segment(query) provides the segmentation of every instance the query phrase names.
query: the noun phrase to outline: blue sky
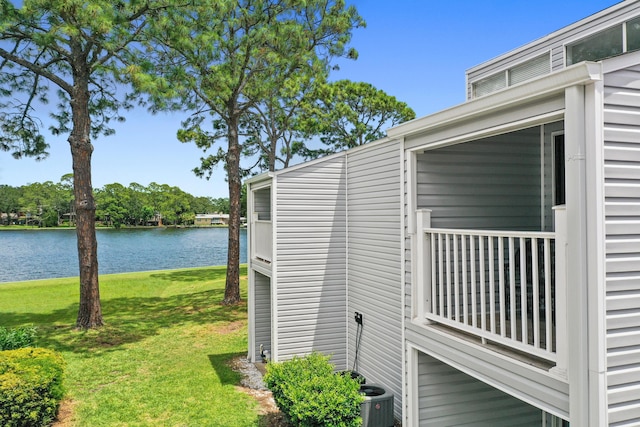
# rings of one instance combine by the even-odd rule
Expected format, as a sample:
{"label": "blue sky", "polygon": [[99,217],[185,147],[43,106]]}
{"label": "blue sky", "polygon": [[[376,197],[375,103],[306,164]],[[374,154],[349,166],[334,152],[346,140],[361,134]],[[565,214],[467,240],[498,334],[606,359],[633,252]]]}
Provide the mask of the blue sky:
{"label": "blue sky", "polygon": [[[367,22],[367,28],[355,31],[352,44],[359,52],[358,61],[339,61],[340,69],[331,78],[368,82],[410,105],[419,117],[462,103],[465,99],[465,70],[615,4],[617,0],[539,0],[535,1],[511,0],[356,0],[352,2]],[[187,117],[186,113],[151,115],[141,108],[127,113],[127,122],[117,125],[115,135],[93,141],[95,148],[93,158],[93,187],[99,187],[116,181],[124,185],[134,182],[144,185],[154,182],[176,186],[196,196],[227,197],[227,186],[222,168],[217,169],[210,181],[196,177],[191,170],[198,165],[202,152],[192,144],[182,144],[174,137],[181,121]],[[65,137],[55,138],[47,134],[47,139],[51,146],[49,158],[38,163],[30,159],[15,160],[8,153],[0,152],[0,184],[19,186],[32,182],[59,181],[61,176],[72,171],[69,147]],[[42,111],[41,118],[48,117],[48,111]]]}

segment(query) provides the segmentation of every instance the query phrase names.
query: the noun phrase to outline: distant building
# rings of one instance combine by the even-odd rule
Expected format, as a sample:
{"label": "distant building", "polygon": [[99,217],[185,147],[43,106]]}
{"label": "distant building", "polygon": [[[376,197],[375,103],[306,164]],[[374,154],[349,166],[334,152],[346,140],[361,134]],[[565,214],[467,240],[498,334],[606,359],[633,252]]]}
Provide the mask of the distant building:
{"label": "distant building", "polygon": [[0,213],[0,224],[5,225],[7,225],[18,224],[20,217],[18,214],[14,213]]}
{"label": "distant building", "polygon": [[194,225],[199,226],[222,225],[228,225],[229,221],[229,214],[214,213],[212,214],[196,214]]}

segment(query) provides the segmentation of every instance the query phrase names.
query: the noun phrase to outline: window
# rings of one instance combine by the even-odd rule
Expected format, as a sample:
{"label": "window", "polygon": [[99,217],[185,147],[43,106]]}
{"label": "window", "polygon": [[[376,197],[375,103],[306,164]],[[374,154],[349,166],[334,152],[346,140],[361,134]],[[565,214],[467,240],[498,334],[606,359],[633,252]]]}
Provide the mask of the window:
{"label": "window", "polygon": [[548,54],[529,60],[508,70],[509,80],[509,86],[514,85],[541,75],[548,74],[550,71],[550,58]]}
{"label": "window", "polygon": [[602,59],[620,54],[624,52],[623,43],[623,28],[621,24],[605,30],[581,40],[573,44],[567,46],[566,50],[567,56],[567,65],[575,64],[584,61],[597,61]]}
{"label": "window", "polygon": [[563,419],[543,411],[544,418],[543,423],[542,425],[546,427],[568,427],[570,426],[569,422]]}
{"label": "window", "polygon": [[634,51],[640,49],[640,17],[634,19],[627,22],[626,25],[627,49],[627,51]]}
{"label": "window", "polygon": [[548,52],[544,55],[528,60],[505,71],[502,71],[472,84],[473,90],[473,98],[476,98],[525,81],[541,75],[550,73],[550,58]]}
{"label": "window", "polygon": [[553,137],[553,195],[554,205],[564,205],[566,200],[565,180],[565,147],[564,134],[554,134]]}
{"label": "window", "polygon": [[597,61],[626,52],[630,52],[640,50],[640,17],[636,17],[623,24],[617,25],[581,40],[575,43],[568,45],[566,49],[567,65],[571,65],[583,61]]}
{"label": "window", "polygon": [[484,79],[477,82],[473,83],[473,97],[476,98],[490,93],[506,87],[506,77],[504,72],[502,72]]}

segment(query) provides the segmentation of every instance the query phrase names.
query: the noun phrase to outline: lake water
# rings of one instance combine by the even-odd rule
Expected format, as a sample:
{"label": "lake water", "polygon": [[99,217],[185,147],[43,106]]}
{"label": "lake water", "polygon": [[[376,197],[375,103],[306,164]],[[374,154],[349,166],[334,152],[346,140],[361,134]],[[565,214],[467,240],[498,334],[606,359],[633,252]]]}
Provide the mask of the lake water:
{"label": "lake water", "polygon": [[[102,274],[223,265],[227,264],[227,250],[228,228],[191,228],[101,229],[97,229],[99,271]],[[34,230],[0,230],[0,282],[79,276],[76,236],[75,230],[56,230],[36,229]],[[246,263],[246,230],[242,228],[240,239],[240,263]]]}

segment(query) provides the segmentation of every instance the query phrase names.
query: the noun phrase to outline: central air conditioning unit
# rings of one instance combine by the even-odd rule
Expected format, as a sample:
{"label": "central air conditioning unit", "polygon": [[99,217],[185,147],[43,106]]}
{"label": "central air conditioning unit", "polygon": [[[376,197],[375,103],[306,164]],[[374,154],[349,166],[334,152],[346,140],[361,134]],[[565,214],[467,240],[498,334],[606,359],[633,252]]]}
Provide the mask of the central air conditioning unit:
{"label": "central air conditioning unit", "polygon": [[394,397],[392,393],[385,390],[382,386],[374,384],[362,384],[360,387],[360,393],[364,395],[364,402],[361,403],[361,416],[363,420],[363,427],[394,427]]}

